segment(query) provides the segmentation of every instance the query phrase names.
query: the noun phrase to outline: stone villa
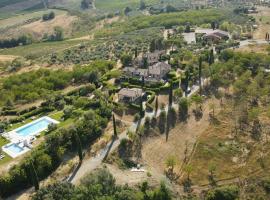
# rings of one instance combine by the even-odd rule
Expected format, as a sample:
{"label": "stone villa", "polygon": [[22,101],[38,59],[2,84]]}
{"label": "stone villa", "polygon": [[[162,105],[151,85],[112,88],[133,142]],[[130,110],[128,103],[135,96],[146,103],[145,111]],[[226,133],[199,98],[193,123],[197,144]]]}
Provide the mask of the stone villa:
{"label": "stone villa", "polygon": [[142,89],[136,88],[123,88],[119,91],[118,96],[119,101],[129,103],[133,103],[137,101],[142,97],[143,93]]}

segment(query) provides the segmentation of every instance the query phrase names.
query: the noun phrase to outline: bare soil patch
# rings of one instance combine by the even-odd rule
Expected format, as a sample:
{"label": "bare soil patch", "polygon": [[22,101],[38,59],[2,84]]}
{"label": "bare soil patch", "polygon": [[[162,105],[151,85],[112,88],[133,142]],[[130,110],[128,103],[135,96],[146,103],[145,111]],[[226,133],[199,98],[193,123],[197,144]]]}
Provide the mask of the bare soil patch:
{"label": "bare soil patch", "polygon": [[44,34],[45,33],[51,34],[53,31],[54,27],[59,26],[63,28],[65,32],[66,35],[69,35],[71,32],[72,31],[70,27],[71,27],[72,23],[74,23],[77,19],[77,17],[69,15],[66,12],[65,14],[59,15],[56,16],[53,20],[45,21],[40,20],[23,26],[20,29],[25,33],[29,33],[33,34],[35,38],[42,38],[42,37]]}
{"label": "bare soil patch", "polygon": [[255,44],[254,45],[252,44],[250,45],[244,46],[240,48],[236,49],[235,50],[235,51],[240,52],[251,52],[254,53],[252,52],[256,53],[254,52],[259,53],[268,54],[267,48],[270,46],[265,44],[261,45]]}
{"label": "bare soil patch", "polygon": [[0,62],[11,62],[19,56],[9,55],[0,55]]}

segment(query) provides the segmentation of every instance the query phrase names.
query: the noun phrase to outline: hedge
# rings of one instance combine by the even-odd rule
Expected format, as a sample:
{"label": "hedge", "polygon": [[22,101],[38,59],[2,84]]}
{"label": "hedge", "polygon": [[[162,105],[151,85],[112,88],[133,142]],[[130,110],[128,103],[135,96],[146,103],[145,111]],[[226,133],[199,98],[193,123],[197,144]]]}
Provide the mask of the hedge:
{"label": "hedge", "polygon": [[155,98],[155,92],[151,91],[146,91],[146,93],[150,93],[151,96],[150,97],[147,101],[147,103],[151,104],[154,100]]}

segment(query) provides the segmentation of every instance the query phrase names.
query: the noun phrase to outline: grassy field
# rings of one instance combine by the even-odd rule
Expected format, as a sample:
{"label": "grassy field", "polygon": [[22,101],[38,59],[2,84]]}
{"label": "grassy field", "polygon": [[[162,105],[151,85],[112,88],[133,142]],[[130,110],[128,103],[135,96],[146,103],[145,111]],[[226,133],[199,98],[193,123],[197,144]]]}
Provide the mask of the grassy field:
{"label": "grassy field", "polygon": [[[1,165],[11,160],[12,158],[3,152],[1,153],[6,157],[1,160],[0,161],[0,165]],[[1,151],[1,147],[4,146],[4,145],[9,143],[9,141],[4,138],[0,136],[0,153]]]}
{"label": "grassy field", "polygon": [[31,0],[1,0],[0,3],[0,19],[7,18],[13,16],[17,16],[15,15],[20,14],[34,11],[38,10],[43,9],[44,6],[41,3],[41,1]]}
{"label": "grassy field", "polygon": [[270,145],[269,141],[258,141],[252,140],[248,134],[244,133],[239,134],[237,139],[232,137],[234,131],[232,115],[230,112],[230,108],[226,108],[226,110],[221,112],[217,117],[220,124],[210,126],[199,138],[197,147],[190,164],[194,170],[191,173],[191,179],[194,184],[202,185],[209,184],[209,180],[208,175],[210,174],[209,169],[214,167],[214,176],[216,181],[221,180],[239,178],[249,178],[256,175],[266,175],[268,172],[268,167],[270,163],[269,155],[270,153],[269,147]]}
{"label": "grassy field", "polygon": [[[127,6],[132,8],[134,9],[139,8],[140,2],[140,0],[96,0],[95,3],[96,8],[100,10],[109,12],[111,11],[115,11],[119,10],[119,11],[123,10]],[[185,1],[181,0],[163,0],[163,5],[159,3],[162,1],[158,0],[145,0],[146,6],[162,6],[168,4],[172,5],[178,7],[176,6],[183,5],[181,4]]]}
{"label": "grassy field", "polygon": [[1,29],[12,26],[17,25],[24,23],[28,20],[35,18],[40,18],[44,15],[42,14],[49,13],[51,11],[55,12],[56,15],[59,15],[67,13],[66,11],[54,9],[48,9],[50,10],[45,10],[34,12],[30,12],[23,14],[22,14],[5,19],[0,20],[0,29]]}
{"label": "grassy field", "polygon": [[66,41],[54,42],[50,42],[36,43],[31,45],[23,46],[7,49],[0,50],[0,54],[4,55],[8,55],[27,56],[31,56],[36,58],[42,56],[44,56],[50,53],[60,51],[69,48],[73,46],[79,45],[82,41],[80,40],[68,40]]}
{"label": "grassy field", "polygon": [[[110,12],[110,11],[114,11],[118,10],[120,11],[124,9],[124,8],[128,6],[132,8],[138,8],[140,3],[140,0],[96,0],[95,3],[95,5],[97,9]],[[145,1],[147,5],[151,4],[155,4],[161,1],[158,0],[147,0]]]}

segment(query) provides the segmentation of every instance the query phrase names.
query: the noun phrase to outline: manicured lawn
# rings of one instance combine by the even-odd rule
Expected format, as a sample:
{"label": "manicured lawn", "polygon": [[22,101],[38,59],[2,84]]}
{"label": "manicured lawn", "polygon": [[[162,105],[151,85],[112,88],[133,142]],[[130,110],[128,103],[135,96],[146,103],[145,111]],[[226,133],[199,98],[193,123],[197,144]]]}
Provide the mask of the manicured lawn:
{"label": "manicured lawn", "polygon": [[[0,165],[1,165],[11,160],[12,158],[0,150],[0,151],[1,153],[2,154],[6,157],[1,160],[0,161]],[[0,149],[1,149],[2,146],[9,143],[9,141],[4,138],[0,136]]]}
{"label": "manicured lawn", "polygon": [[6,131],[8,132],[9,131],[13,130],[22,126],[32,121],[34,121],[30,118],[27,119],[22,122],[16,123],[17,124],[12,124],[12,126],[9,126]]}
{"label": "manicured lawn", "polygon": [[57,111],[59,112],[54,112],[48,115],[50,117],[58,121],[60,121],[63,115],[63,111]]}
{"label": "manicured lawn", "polygon": [[4,152],[2,153],[5,157],[1,160],[0,161],[0,165],[2,165],[10,161],[11,160],[13,159],[5,153]]}
{"label": "manicured lawn", "polygon": [[6,144],[10,142],[4,138],[0,136],[0,147],[1,147]]}

